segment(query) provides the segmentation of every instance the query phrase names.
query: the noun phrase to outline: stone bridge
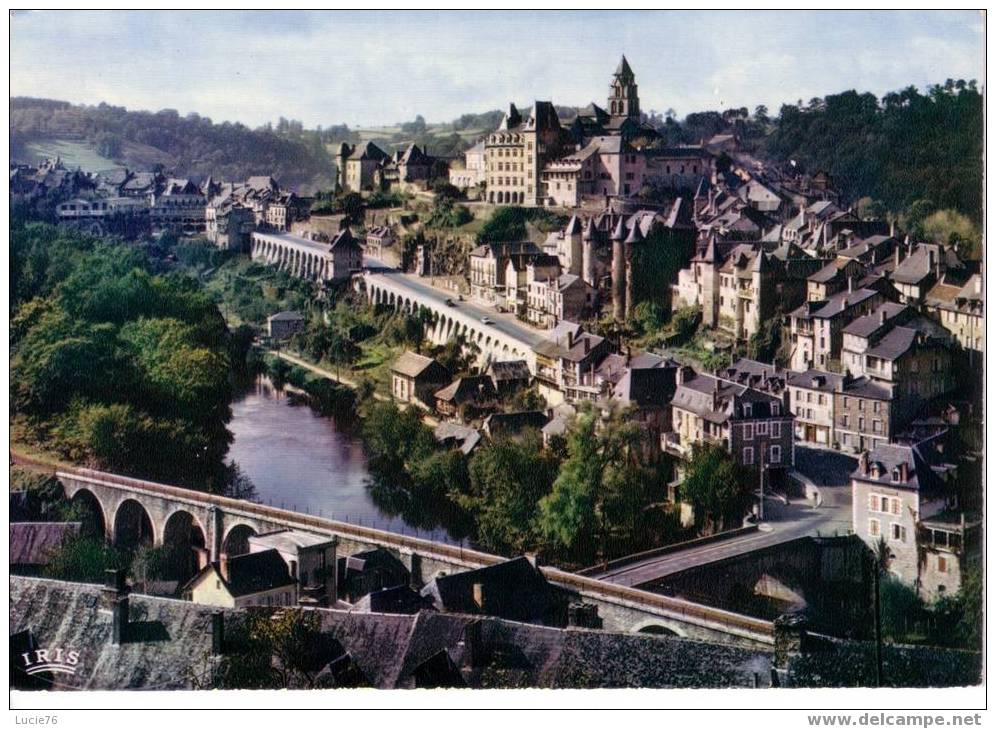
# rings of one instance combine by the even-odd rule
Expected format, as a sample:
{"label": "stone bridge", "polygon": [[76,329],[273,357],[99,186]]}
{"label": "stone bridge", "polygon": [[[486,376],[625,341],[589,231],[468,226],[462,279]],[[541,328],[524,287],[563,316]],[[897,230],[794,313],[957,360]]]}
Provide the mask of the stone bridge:
{"label": "stone bridge", "polygon": [[[515,321],[469,302],[452,299],[445,293],[415,281],[409,276],[393,270],[380,268],[368,270],[355,279],[355,285],[374,305],[383,305],[414,314],[421,310],[428,311],[432,316],[432,324],[428,332],[428,339],[436,346],[460,335],[480,349],[481,363],[492,361],[525,360],[532,374],[536,372],[536,358],[533,347],[545,339],[542,334]],[[487,317],[491,323],[482,322]]]}
{"label": "stone bridge", "polygon": [[[55,472],[70,500],[92,516],[90,527],[103,535],[106,540],[123,548],[140,544],[206,548],[214,561],[222,554],[235,555],[247,551],[247,539],[251,535],[284,528],[337,538],[340,552],[347,555],[377,547],[388,549],[398,556],[410,570],[414,584],[421,585],[440,574],[485,567],[505,560],[499,556],[461,547],[350,524],[240,500],[86,469],[66,468]],[[774,643],[774,628],[771,622],[679,599],[600,581],[553,568],[541,568],[548,580],[571,600],[596,604],[605,629],[614,631],[662,633],[706,641],[768,646]]]}
{"label": "stone bridge", "polygon": [[329,244],[323,244],[287,234],[269,234],[257,232],[252,235],[250,254],[251,259],[286,270],[296,277],[305,278],[317,281],[324,281],[333,277],[333,259],[329,251]]}

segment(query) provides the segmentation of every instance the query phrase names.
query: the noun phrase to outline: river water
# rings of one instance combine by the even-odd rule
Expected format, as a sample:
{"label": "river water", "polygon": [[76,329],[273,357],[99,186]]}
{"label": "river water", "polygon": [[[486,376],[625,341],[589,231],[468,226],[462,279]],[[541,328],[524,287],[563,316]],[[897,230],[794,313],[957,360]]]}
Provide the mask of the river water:
{"label": "river water", "polygon": [[[316,415],[307,404],[296,403],[284,392],[276,390],[267,379],[262,377],[232,406],[233,418],[228,427],[235,437],[227,456],[253,481],[260,503],[409,535],[456,543],[445,529],[428,525],[424,516],[406,521],[402,515],[388,513],[397,509],[375,503],[373,483],[360,437],[339,426],[333,420]],[[412,522],[420,523],[417,530]]]}

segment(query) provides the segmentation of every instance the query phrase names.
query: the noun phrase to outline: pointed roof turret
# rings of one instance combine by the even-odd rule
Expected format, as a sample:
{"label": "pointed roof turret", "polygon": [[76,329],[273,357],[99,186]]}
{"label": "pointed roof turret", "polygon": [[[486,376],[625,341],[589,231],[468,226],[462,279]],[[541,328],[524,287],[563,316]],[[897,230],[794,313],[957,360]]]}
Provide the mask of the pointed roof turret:
{"label": "pointed roof turret", "polygon": [[634,220],[628,236],[625,241],[627,243],[637,243],[643,241],[644,239],[638,220]]}
{"label": "pointed roof turret", "polygon": [[596,237],[596,230],[593,217],[589,217],[586,223],[583,234],[583,238],[586,240],[594,240]]}
{"label": "pointed roof turret", "polygon": [[627,233],[623,217],[621,215],[610,238],[615,241],[621,241],[625,240]]}
{"label": "pointed roof turret", "polygon": [[581,224],[576,215],[572,215],[565,229],[565,235],[573,236],[582,232]]}
{"label": "pointed roof turret", "polygon": [[717,255],[715,245],[715,236],[710,236],[708,244],[701,260],[705,262],[713,263],[717,262]]}
{"label": "pointed roof turret", "polygon": [[767,272],[772,269],[772,265],[766,253],[761,249],[755,257],[751,270],[756,273]]}
{"label": "pointed roof turret", "polygon": [[632,78],[634,74],[627,61],[625,55],[622,55],[621,59],[614,73],[614,76],[619,77]]}

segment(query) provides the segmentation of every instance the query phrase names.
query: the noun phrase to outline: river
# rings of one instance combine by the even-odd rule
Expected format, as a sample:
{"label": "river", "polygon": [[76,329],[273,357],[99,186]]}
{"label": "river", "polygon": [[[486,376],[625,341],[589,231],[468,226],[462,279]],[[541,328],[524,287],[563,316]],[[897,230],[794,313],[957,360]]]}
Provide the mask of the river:
{"label": "river", "polygon": [[376,504],[367,458],[359,437],[338,426],[333,420],[316,415],[306,404],[295,403],[285,392],[276,390],[267,379],[262,377],[232,405],[233,415],[229,428],[235,438],[227,455],[254,484],[261,503],[380,529],[453,543],[458,542],[444,529],[426,527],[433,519],[424,513],[409,519],[388,513],[394,509]]}

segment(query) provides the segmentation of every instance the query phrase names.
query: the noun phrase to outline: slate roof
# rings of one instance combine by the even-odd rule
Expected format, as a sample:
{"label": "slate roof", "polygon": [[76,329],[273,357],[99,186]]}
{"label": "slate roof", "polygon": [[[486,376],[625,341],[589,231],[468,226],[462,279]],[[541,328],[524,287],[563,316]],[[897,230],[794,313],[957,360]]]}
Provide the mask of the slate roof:
{"label": "slate roof", "polygon": [[386,159],[390,156],[370,140],[359,144],[353,149],[348,159],[353,160],[376,161],[381,161]]}
{"label": "slate roof", "polygon": [[490,377],[480,375],[457,378],[449,385],[441,389],[435,393],[436,400],[458,404],[483,399],[495,398],[496,392]]}
{"label": "slate roof", "polygon": [[834,317],[872,297],[880,293],[874,290],[866,288],[859,288],[853,291],[843,291],[835,293],[826,300],[815,302],[808,302],[791,312],[791,316],[807,319],[824,319]]}
{"label": "slate roof", "polygon": [[[518,557],[488,567],[437,577],[424,587],[421,594],[431,600],[439,611],[472,614],[484,614],[526,622],[544,622],[549,619],[552,606],[552,589],[540,571],[526,557]],[[486,613],[475,602],[474,594],[476,583],[483,586]]]}
{"label": "slate roof", "polygon": [[832,392],[843,387],[844,375],[813,369],[809,369],[805,371],[787,371],[786,376],[786,384],[796,387],[825,392]]}
{"label": "slate roof", "polygon": [[81,528],[80,522],[21,522],[9,524],[10,538],[9,565],[40,566],[48,564],[52,554],[67,542],[79,536]]}
{"label": "slate roof", "polygon": [[[264,551],[240,555],[228,559],[228,579],[223,579],[231,596],[236,597],[253,594],[291,585],[297,581],[290,576],[289,567],[276,549],[269,549]],[[217,565],[212,566],[217,570]]]}
{"label": "slate roof", "polygon": [[275,314],[268,317],[267,321],[303,321],[305,317],[300,312],[294,311],[284,311]]}
{"label": "slate roof", "polygon": [[444,421],[435,427],[434,434],[436,440],[445,445],[450,444],[459,444],[459,450],[465,454],[469,455],[480,442],[482,438],[481,433],[475,428],[456,423]]}
{"label": "slate roof", "polygon": [[505,361],[493,361],[489,365],[486,373],[497,383],[502,382],[522,380],[529,380],[531,376],[528,366],[525,360],[507,360]]}
{"label": "slate roof", "polygon": [[528,428],[542,429],[549,419],[544,411],[522,411],[509,413],[494,413],[486,417],[481,428],[493,438],[517,434]]}
{"label": "slate roof", "polygon": [[912,309],[904,305],[891,302],[886,302],[878,307],[871,313],[856,319],[843,329],[843,333],[866,338],[878,330],[882,325],[882,315],[884,314],[887,321],[912,313]]}
{"label": "slate roof", "polygon": [[411,351],[405,351],[401,356],[397,358],[391,367],[391,371],[409,377],[416,378],[434,363],[433,359]]}
{"label": "slate roof", "polygon": [[621,402],[635,405],[641,408],[655,407],[663,408],[668,406],[674,393],[676,385],[676,367],[654,367],[639,369],[628,369],[613,389],[612,398]]}
{"label": "slate roof", "polygon": [[[861,460],[856,470],[852,473],[852,477],[865,482],[870,482],[927,493],[938,492],[943,485],[939,477],[934,472],[918,446],[898,444],[879,444],[867,456],[867,472],[863,471]],[[905,463],[907,470],[907,480],[893,480],[893,471]],[[878,466],[878,476],[874,469]]]}

